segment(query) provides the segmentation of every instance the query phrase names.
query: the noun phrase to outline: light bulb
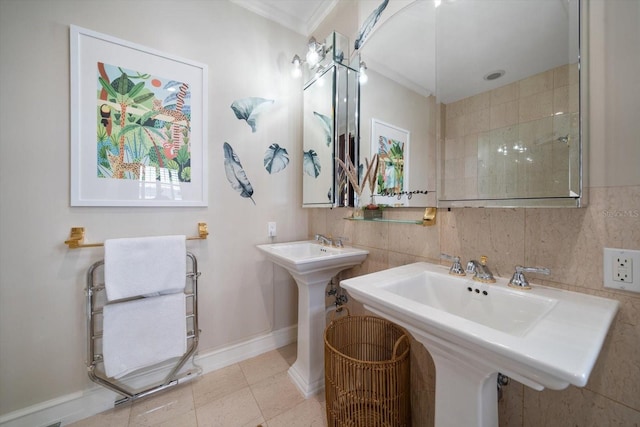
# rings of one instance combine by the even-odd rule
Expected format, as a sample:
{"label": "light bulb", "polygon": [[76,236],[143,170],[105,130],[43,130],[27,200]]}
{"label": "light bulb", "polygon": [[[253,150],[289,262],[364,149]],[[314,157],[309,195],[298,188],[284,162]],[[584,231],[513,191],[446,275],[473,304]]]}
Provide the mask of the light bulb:
{"label": "light bulb", "polygon": [[314,67],[318,62],[319,58],[318,52],[310,47],[310,48],[306,56],[306,60],[310,67]]}
{"label": "light bulb", "polygon": [[318,50],[319,46],[315,38],[311,37],[308,43],[308,51],[306,55],[306,60],[309,65],[312,69],[319,61],[319,55]]}
{"label": "light bulb", "polygon": [[367,67],[365,63],[366,62],[360,62],[359,73],[359,83],[361,84],[365,84],[368,80],[368,76],[366,73]]}
{"label": "light bulb", "polygon": [[301,62],[300,57],[296,54],[293,59],[292,62],[293,66],[291,70],[291,74],[293,78],[297,78],[301,77],[302,73],[301,66]]}

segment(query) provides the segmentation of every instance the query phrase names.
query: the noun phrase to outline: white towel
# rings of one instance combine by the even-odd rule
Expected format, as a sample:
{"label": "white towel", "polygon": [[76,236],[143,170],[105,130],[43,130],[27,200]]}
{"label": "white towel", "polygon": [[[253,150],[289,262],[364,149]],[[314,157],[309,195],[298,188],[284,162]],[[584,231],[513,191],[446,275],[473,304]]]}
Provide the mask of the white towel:
{"label": "white towel", "polygon": [[105,305],[103,309],[103,357],[106,376],[114,378],[119,378],[136,370],[156,364],[172,358],[182,356],[186,351],[187,346],[186,321],[186,305],[184,293],[178,293],[146,298],[131,301]]}
{"label": "white towel", "polygon": [[109,301],[141,295],[145,296],[184,291],[186,276],[186,249],[185,236],[155,236],[155,237],[111,239],[105,241],[105,263],[104,272],[107,297]]}

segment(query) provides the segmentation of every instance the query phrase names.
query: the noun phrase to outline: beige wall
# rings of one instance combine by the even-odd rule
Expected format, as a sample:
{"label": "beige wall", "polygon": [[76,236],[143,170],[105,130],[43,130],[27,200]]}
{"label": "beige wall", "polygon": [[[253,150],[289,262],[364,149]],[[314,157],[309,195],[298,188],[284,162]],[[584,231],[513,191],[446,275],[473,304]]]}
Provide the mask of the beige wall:
{"label": "beige wall", "polygon": [[[604,289],[602,283],[602,252],[604,247],[640,249],[640,131],[640,56],[637,50],[640,31],[640,2],[623,0],[590,1],[590,123],[591,141],[589,207],[581,209],[467,209],[438,210],[437,226],[425,227],[405,224],[360,222],[342,220],[349,214],[346,209],[314,210],[309,220],[309,232],[347,236],[355,246],[369,248],[370,254],[363,265],[350,271],[345,275],[353,276],[421,260],[437,262],[441,252],[459,255],[465,260],[487,254],[491,268],[500,276],[508,277],[516,264],[547,266],[553,271],[550,277],[530,275],[533,282],[615,299],[621,301],[621,306],[586,388],[570,387],[562,391],[535,391],[513,381],[505,390],[505,398],[500,404],[500,426],[635,426],[640,419],[640,294]],[[434,381],[432,361],[423,347],[414,342],[412,346],[412,409],[415,425],[432,426]],[[392,214],[397,218],[419,219],[423,213],[417,209],[406,209]]]}
{"label": "beige wall", "polygon": [[[278,221],[278,241],[294,240],[319,232],[351,237],[351,243],[371,249],[366,263],[348,274],[355,275],[423,259],[437,262],[440,251],[456,253],[466,259],[486,253],[498,275],[507,276],[515,264],[542,264],[554,270],[546,284],[618,299],[623,304],[587,388],[537,392],[512,382],[500,410],[503,425],[634,425],[640,418],[640,357],[637,350],[640,333],[640,297],[635,294],[602,290],[602,247],[640,248],[640,218],[609,215],[640,210],[640,186],[639,57],[637,53],[639,2],[623,0],[592,0],[591,81],[591,205],[585,209],[456,209],[439,212],[437,227],[345,221],[346,209],[302,211],[301,206],[301,87],[289,79],[290,56],[304,47],[306,39],[228,3],[219,1],[152,2],[59,0],[0,0],[0,415],[86,391],[90,386],[84,368],[85,339],[83,290],[86,267],[102,256],[99,248],[70,251],[63,244],[71,226],[86,226],[89,241],[102,241],[106,238],[181,233],[194,234],[197,221],[208,221],[211,235],[207,241],[188,243],[199,258],[203,275],[201,285],[201,354],[295,323],[295,289],[285,270],[275,269],[254,250],[254,244],[265,242],[266,221]],[[209,208],[69,208],[69,24],[74,24],[209,65]],[[231,190],[220,167],[223,141],[234,143],[246,169],[254,173],[256,207]],[[425,349],[412,346],[413,410],[418,423],[432,404],[433,374]],[[230,102],[245,95],[276,98],[272,116],[262,120],[256,134],[230,114]],[[290,148],[291,162],[286,172],[273,177],[262,174],[262,154],[273,141]],[[423,212],[410,208],[394,214],[417,220]],[[354,39],[353,20],[342,17],[348,23],[337,29]],[[373,0],[370,7],[358,7],[358,23],[380,2]],[[125,11],[112,20],[109,11]],[[390,9],[404,0],[391,0]],[[144,17],[153,25],[140,25]]]}
{"label": "beige wall", "polygon": [[[198,221],[208,222],[210,235],[207,241],[188,242],[188,249],[197,254],[202,275],[200,286],[200,355],[296,324],[297,305],[295,284],[285,271],[276,269],[253,246],[267,242],[267,221],[277,221],[278,242],[306,238],[307,214],[301,207],[301,113],[302,89],[299,81],[290,79],[290,58],[307,41],[304,37],[225,1],[164,1],[0,0],[0,416],[54,399],[69,399],[93,387],[84,369],[85,349],[84,296],[85,276],[88,265],[102,257],[102,249],[68,250],[64,243],[72,226],[86,226],[88,242],[99,242],[109,238],[172,234],[196,235]],[[69,24],[76,25],[209,65],[208,126],[209,208],[131,208],[69,207],[70,165]],[[225,141],[233,146],[254,186],[255,205],[232,190],[224,174],[222,146]],[[275,99],[274,106],[260,116],[256,133],[244,122],[237,119],[230,107],[233,100],[250,96]],[[287,149],[291,160],[287,169],[272,176],[262,167],[265,150],[274,142]]]}

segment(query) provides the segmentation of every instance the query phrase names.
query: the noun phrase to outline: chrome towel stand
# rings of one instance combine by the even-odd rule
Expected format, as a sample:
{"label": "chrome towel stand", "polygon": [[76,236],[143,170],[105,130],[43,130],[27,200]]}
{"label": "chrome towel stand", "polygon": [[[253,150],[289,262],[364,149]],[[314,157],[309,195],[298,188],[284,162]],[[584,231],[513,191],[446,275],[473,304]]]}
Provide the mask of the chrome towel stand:
{"label": "chrome towel stand", "polygon": [[[191,262],[186,277],[187,283],[185,290],[187,305],[186,326],[187,350],[173,366],[164,379],[158,384],[148,386],[141,391],[137,391],[123,381],[107,377],[104,370],[102,351],[102,332],[103,308],[107,301],[104,283],[100,282],[99,269],[103,269],[104,261],[95,262],[88,270],[86,294],[88,339],[87,344],[87,363],[88,375],[91,380],[125,397],[115,401],[115,406],[142,398],[166,389],[195,377],[201,373],[202,369],[194,364],[194,368],[179,374],[189,358],[195,355],[199,339],[197,296],[199,274],[196,257],[188,251],[186,255]],[[144,298],[140,296],[129,299],[127,301]]]}

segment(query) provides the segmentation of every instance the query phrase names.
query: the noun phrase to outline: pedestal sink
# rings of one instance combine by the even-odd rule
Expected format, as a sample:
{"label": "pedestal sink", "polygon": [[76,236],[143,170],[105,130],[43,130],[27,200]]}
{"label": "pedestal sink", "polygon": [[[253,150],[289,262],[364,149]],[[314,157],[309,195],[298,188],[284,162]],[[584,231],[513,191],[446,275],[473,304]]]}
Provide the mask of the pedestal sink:
{"label": "pedestal sink", "polygon": [[362,302],[367,309],[406,328],[431,353],[436,367],[435,427],[455,426],[498,427],[496,379],[499,372],[539,391],[545,388],[560,390],[572,385],[581,387],[586,384],[619,305],[618,301],[536,285],[530,291],[509,288],[506,279],[498,278],[496,284],[483,284],[466,277],[451,276],[446,267],[425,263],[415,263],[341,281],[341,285],[354,298]]}
{"label": "pedestal sink", "polygon": [[294,278],[298,287],[298,324],[297,359],[287,373],[306,399],[324,388],[324,364],[323,334],[325,326],[325,289],[331,278],[343,270],[362,263],[367,256],[368,251],[351,247],[335,247],[325,246],[313,241],[302,241],[298,242],[257,245],[258,249],[262,251],[270,261],[286,269]]}

